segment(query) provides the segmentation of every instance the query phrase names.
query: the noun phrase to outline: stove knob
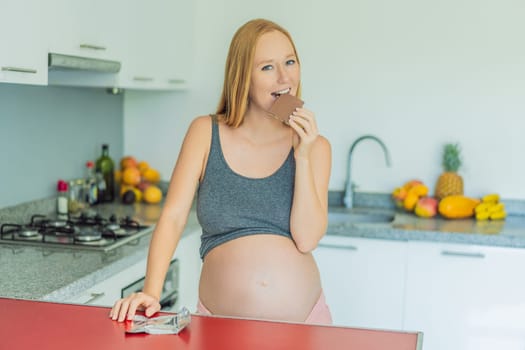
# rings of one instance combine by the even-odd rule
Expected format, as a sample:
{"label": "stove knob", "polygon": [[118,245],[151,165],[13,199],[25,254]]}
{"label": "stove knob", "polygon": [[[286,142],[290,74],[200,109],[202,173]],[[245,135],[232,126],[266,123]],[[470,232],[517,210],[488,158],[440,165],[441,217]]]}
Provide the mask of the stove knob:
{"label": "stove knob", "polygon": [[115,214],[112,214],[109,218],[109,222],[111,223],[115,223],[117,222],[117,218],[116,218]]}
{"label": "stove knob", "polygon": [[98,213],[97,213],[94,218],[94,221],[97,223],[101,223],[103,220],[102,216]]}

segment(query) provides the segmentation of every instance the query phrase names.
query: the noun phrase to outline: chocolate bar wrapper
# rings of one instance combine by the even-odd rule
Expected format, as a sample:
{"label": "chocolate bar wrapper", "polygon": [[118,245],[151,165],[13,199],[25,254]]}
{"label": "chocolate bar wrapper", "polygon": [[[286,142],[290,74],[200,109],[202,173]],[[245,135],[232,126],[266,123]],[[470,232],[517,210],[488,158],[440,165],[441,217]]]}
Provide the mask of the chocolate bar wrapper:
{"label": "chocolate bar wrapper", "polygon": [[125,331],[128,333],[137,333],[160,334],[177,334],[190,324],[191,319],[191,315],[189,311],[186,307],[182,307],[176,314],[161,316],[150,318],[139,315],[134,316],[131,326]]}

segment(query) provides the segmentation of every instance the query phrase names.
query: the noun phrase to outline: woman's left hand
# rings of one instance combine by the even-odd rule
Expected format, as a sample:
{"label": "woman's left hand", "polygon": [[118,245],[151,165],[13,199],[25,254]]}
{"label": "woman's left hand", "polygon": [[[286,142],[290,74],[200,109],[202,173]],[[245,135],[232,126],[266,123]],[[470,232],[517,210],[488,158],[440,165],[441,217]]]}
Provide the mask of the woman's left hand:
{"label": "woman's left hand", "polygon": [[307,109],[303,108],[297,108],[290,117],[289,124],[295,131],[298,138],[294,138],[294,144],[293,142],[296,157],[308,157],[312,146],[319,134],[317,125],[314,113]]}

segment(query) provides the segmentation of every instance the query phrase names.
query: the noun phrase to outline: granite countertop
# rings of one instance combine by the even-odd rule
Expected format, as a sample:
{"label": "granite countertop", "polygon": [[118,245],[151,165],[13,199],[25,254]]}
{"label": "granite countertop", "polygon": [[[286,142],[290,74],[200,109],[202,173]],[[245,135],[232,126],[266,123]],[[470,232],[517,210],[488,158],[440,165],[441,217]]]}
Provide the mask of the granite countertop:
{"label": "granite countertop", "polygon": [[[438,218],[425,219],[408,213],[398,212],[392,212],[394,219],[391,223],[341,223],[328,226],[327,235],[331,235],[404,241],[423,241],[480,245],[516,248],[525,248],[525,217],[520,216],[510,217],[501,221],[477,221],[473,219],[449,220]],[[369,213],[386,213],[382,210],[368,209]]]}
{"label": "granite countertop", "polygon": [[[351,209],[354,211],[379,214],[390,214],[393,218],[392,222],[374,223],[349,223],[329,224],[327,235],[332,235],[405,241],[423,241],[480,245],[515,248],[525,248],[525,218],[524,203],[520,201],[506,201],[508,215],[505,220],[493,221],[478,221],[473,218],[449,220],[441,217],[427,218],[422,218],[394,207],[389,195],[381,194],[359,193],[355,201],[357,208]],[[347,212],[348,209],[340,206],[338,200],[333,200],[329,210],[336,212]]]}
{"label": "granite countertop", "polygon": [[[38,247],[23,245],[0,244],[0,296],[14,298],[56,301],[64,300],[73,296],[136,263],[146,259],[152,231],[161,211],[161,205],[136,204],[132,205],[123,205],[119,203],[99,205],[93,208],[104,217],[114,213],[119,217],[130,216],[144,225],[148,225],[147,233],[136,240],[107,252],[50,247]],[[54,210],[54,201],[43,200],[36,203],[0,211],[0,222],[25,223],[33,213],[50,214],[49,210]],[[191,212],[183,235],[195,230],[198,226],[195,213]]]}

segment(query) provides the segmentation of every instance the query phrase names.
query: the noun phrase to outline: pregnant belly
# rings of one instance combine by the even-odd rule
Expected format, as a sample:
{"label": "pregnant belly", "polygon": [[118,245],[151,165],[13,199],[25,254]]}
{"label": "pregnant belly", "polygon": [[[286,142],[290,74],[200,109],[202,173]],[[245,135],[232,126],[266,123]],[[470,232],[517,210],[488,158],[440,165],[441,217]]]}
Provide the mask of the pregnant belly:
{"label": "pregnant belly", "polygon": [[291,239],[281,236],[266,234],[260,234],[240,238],[230,241],[211,250],[205,258],[202,270],[199,290],[201,302],[214,314],[230,316],[292,321],[302,322],[306,319],[319,296],[321,291],[319,272],[312,255],[299,252]]}

